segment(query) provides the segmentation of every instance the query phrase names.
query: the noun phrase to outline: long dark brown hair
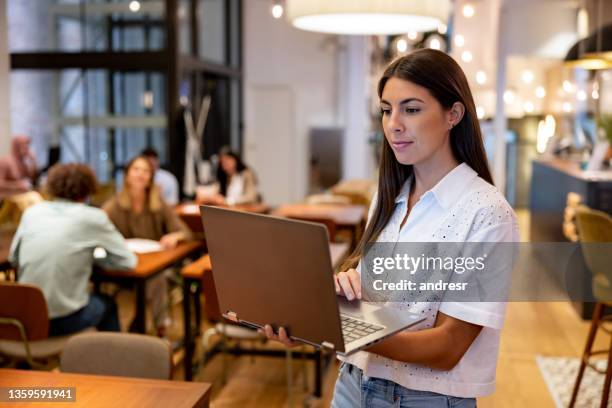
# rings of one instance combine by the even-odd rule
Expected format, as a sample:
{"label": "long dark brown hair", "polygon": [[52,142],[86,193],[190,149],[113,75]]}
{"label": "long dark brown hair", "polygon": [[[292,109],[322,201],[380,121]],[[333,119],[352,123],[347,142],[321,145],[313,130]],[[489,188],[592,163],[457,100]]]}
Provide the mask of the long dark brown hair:
{"label": "long dark brown hair", "polygon": [[[232,157],[236,163],[236,175],[241,173],[248,168],[241,158],[239,154],[228,148],[224,147],[219,151],[219,156],[223,156],[223,155]],[[227,173],[223,170],[221,163],[220,159],[217,169],[217,180],[220,186],[220,194],[226,196],[229,183],[229,178]],[[218,158],[221,159],[221,157]]]}
{"label": "long dark brown hair", "polygon": [[[431,49],[420,49],[393,61],[385,70],[378,84],[378,96],[381,97],[387,81],[391,78],[406,80],[427,89],[445,110],[449,110],[457,101],[465,106],[464,117],[451,129],[450,138],[452,152],[458,163],[466,163],[486,181],[493,184],[484,147],[480,128],[477,118],[475,104],[465,74],[457,63],[449,56],[443,52]],[[381,160],[379,171],[377,200],[370,220],[355,250],[342,266],[342,270],[356,267],[359,260],[366,251],[368,245],[375,242],[394,212],[396,198],[406,181],[413,173],[412,165],[404,165],[398,162],[389,143],[383,137]]]}
{"label": "long dark brown hair", "polygon": [[125,167],[124,173],[123,186],[122,190],[118,194],[119,205],[126,209],[131,209],[132,205],[129,193],[128,178],[128,174],[130,169],[137,161],[141,160],[146,163],[150,170],[151,175],[146,190],[146,195],[145,204],[148,209],[154,212],[159,211],[162,205],[161,202],[163,199],[159,190],[154,181],[155,173],[155,168],[147,156],[139,155],[131,159]]}

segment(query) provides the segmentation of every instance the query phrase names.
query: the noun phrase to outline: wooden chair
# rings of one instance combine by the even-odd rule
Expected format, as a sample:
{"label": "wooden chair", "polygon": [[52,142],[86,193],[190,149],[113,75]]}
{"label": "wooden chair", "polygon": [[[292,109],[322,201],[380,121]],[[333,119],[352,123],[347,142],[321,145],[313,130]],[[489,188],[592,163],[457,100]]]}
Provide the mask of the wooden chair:
{"label": "wooden chair", "polygon": [[20,220],[23,213],[27,208],[44,200],[43,196],[39,193],[35,191],[30,191],[20,194],[14,195],[3,200],[0,207],[0,225],[9,225],[15,228],[19,225]]}
{"label": "wooden chair", "polygon": [[13,366],[17,361],[25,361],[33,368],[47,369],[51,367],[50,362],[58,358],[70,336],[48,337],[49,327],[49,322],[47,305],[42,292],[37,286],[7,282],[0,282],[0,354],[8,358]]}
{"label": "wooden chair", "polygon": [[172,376],[172,353],[170,344],[166,341],[156,337],[138,334],[105,332],[79,334],[74,336],[67,342],[61,355],[60,370],[66,372],[101,375],[162,379],[169,380]]}
{"label": "wooden chair", "polygon": [[[211,338],[216,335],[221,336],[221,350],[223,355],[222,382],[225,385],[227,374],[227,361],[226,344],[229,339],[234,339],[240,341],[250,341],[254,347],[255,342],[265,342],[266,338],[254,330],[229,322],[223,318],[219,305],[212,272],[212,267],[210,256],[206,254],[194,262],[184,267],[181,275],[190,277],[201,276],[202,291],[204,295],[205,299],[204,309],[207,320],[214,325],[205,331],[202,338],[202,355],[201,364],[204,365]],[[288,349],[286,355],[288,401],[292,401],[291,395],[292,385],[292,350]],[[306,379],[306,373],[304,369],[303,378]],[[307,385],[304,381],[304,390]]]}
{"label": "wooden chair", "polygon": [[113,197],[116,192],[115,182],[110,182],[106,183],[99,184],[95,193],[90,198],[90,204],[96,207],[103,207],[104,203]]}
{"label": "wooden chair", "polygon": [[[612,315],[604,316],[605,306],[612,306],[612,269],[610,265],[610,254],[601,246],[595,244],[600,243],[612,243],[612,217],[604,212],[593,210],[585,206],[578,206],[575,212],[579,237],[585,261],[592,274],[592,288],[596,302],[588,335],[580,366],[574,387],[569,407],[573,408],[576,403],[579,389],[586,366],[590,367],[601,374],[605,374],[604,388],[602,392],[601,407],[604,408],[608,406],[608,402],[612,380],[612,336],[610,340],[610,349],[593,351],[592,348],[598,329],[612,335],[612,331],[603,324],[612,322]],[[607,354],[608,363],[605,371],[600,370],[589,361],[593,355]]]}
{"label": "wooden chair", "polygon": [[306,198],[305,202],[309,204],[329,204],[344,205],[348,205],[352,203],[350,198],[346,196],[327,193],[321,194],[315,194],[311,195]]}
{"label": "wooden chair", "polygon": [[317,217],[304,217],[290,216],[286,218],[288,218],[303,221],[318,223],[322,224],[326,227],[328,231],[328,235],[330,242],[336,242],[337,228],[336,224],[333,220],[329,218]]}

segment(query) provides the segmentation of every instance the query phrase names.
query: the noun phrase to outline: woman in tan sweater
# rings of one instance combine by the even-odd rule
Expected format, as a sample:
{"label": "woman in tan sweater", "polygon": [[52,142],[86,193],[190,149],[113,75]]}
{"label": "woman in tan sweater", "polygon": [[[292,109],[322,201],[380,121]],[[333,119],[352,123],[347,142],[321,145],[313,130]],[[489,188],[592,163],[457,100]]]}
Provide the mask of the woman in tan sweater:
{"label": "woman in tan sweater", "polygon": [[[159,241],[163,248],[170,249],[174,247],[181,241],[192,238],[188,228],[175,213],[172,208],[165,203],[158,188],[154,183],[154,170],[149,160],[143,156],[137,156],[129,162],[126,168],[122,191],[106,203],[103,208],[117,228],[126,239],[133,238],[141,238]],[[159,278],[153,279],[147,287],[147,301],[151,304],[154,320],[159,334],[163,334],[169,323],[167,316],[167,284],[165,278],[162,274]]]}

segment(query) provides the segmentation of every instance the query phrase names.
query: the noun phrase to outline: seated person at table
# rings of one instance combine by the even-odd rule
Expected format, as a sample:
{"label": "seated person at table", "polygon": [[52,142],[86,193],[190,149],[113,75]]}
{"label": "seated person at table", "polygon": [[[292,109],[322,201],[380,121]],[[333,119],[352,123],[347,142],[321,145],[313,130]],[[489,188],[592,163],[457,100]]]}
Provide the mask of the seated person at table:
{"label": "seated person at table", "polygon": [[24,135],[14,136],[11,142],[11,151],[7,156],[0,158],[0,199],[28,191],[32,189],[36,176],[36,159],[30,147],[30,138]]}
{"label": "seated person at table", "polygon": [[175,205],[179,203],[179,188],[177,179],[172,173],[164,169],[160,168],[160,163],[159,156],[156,150],[152,148],[147,148],[142,151],[141,155],[149,159],[153,165],[155,174],[154,179],[155,183],[161,188],[161,192],[166,204]]}
{"label": "seated person at table", "polygon": [[217,171],[217,177],[218,185],[214,188],[218,191],[212,193],[204,192],[202,188],[197,192],[196,201],[203,204],[225,205],[251,204],[260,202],[260,197],[257,187],[257,181],[254,172],[244,164],[239,155],[228,148],[224,146],[219,153],[219,165]]}
{"label": "seated person at table", "polygon": [[[159,241],[163,249],[172,249],[181,241],[191,238],[190,230],[179,218],[171,207],[166,204],[162,197],[158,187],[154,183],[154,170],[150,161],[145,156],[137,156],[129,162],[126,168],[122,191],[102,206],[111,220],[125,238],[139,238]],[[151,280],[147,285],[147,302],[151,304],[154,321],[159,335],[163,335],[170,322],[167,316],[167,283],[163,275]]]}
{"label": "seated person at table", "polygon": [[[92,326],[104,331],[120,331],[116,305],[110,297],[88,293],[88,286],[94,262],[113,268],[134,268],[138,259],[128,249],[124,239],[111,222],[104,211],[87,205],[85,201],[96,189],[96,179],[92,170],[84,164],[59,164],[51,168],[47,181],[47,191],[54,199],[36,204],[25,211],[12,242],[9,259],[18,269],[18,281],[39,286],[43,292],[48,306],[50,322],[50,336],[63,335],[79,331]],[[107,254],[104,259],[96,260],[93,254],[96,247],[104,248]]]}

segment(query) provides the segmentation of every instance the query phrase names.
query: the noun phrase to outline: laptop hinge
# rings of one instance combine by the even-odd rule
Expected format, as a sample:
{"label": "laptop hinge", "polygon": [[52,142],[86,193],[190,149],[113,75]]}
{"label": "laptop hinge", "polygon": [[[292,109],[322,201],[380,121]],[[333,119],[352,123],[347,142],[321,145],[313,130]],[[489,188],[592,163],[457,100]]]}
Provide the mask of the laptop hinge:
{"label": "laptop hinge", "polygon": [[239,320],[236,313],[231,311],[227,311],[229,312],[223,313],[223,317],[227,319],[236,323],[239,323]]}
{"label": "laptop hinge", "polygon": [[334,344],[331,343],[326,341],[323,341],[321,344],[323,347],[332,350],[336,349],[335,348]]}

